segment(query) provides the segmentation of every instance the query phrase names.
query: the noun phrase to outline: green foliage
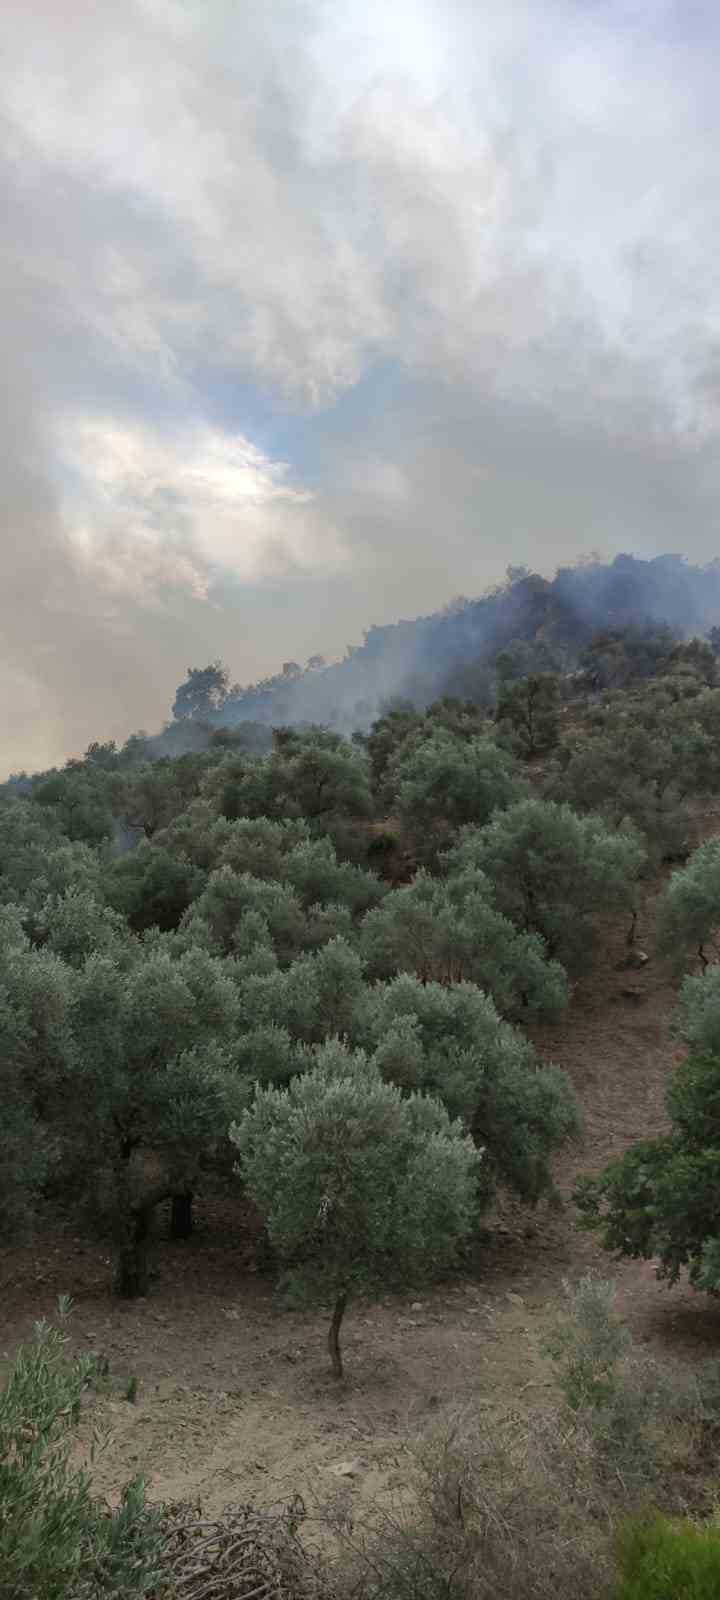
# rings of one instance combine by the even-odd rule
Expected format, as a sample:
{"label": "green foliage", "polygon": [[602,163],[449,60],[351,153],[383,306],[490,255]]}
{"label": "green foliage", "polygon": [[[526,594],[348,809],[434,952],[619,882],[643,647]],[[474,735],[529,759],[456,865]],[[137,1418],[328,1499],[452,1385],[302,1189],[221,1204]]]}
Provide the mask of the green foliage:
{"label": "green foliage", "polygon": [[470,867],[442,881],[420,871],[411,885],[389,894],[379,908],[370,912],[363,922],[361,946],[371,976],[386,977],[401,972],[415,972],[423,981],[456,982],[468,979],[489,993],[502,1015],[557,1014],[567,1002],[566,976],[558,963],[546,961],[543,943],[537,935],[520,933],[492,904],[492,889],[482,873]]}
{"label": "green foliage", "polygon": [[523,931],[540,934],[549,952],[574,971],[586,964],[594,942],[593,918],[598,912],[619,910],[632,904],[634,885],[645,859],[640,839],[630,831],[613,831],[598,816],[578,817],[568,806],[531,798],[514,804],[498,815],[483,829],[466,829],[455,849],[446,856],[450,873],[474,868],[487,875],[498,909]]}
{"label": "green foliage", "polygon": [[227,697],[229,689],[229,672],[219,660],[203,668],[189,668],[186,681],[177,690],[172,714],[176,720],[191,719],[209,719],[222,705]]}
{"label": "green foliage", "polygon": [[601,1409],[611,1397],[617,1378],[618,1364],[630,1348],[630,1335],[615,1312],[615,1292],[613,1283],[595,1279],[588,1273],[573,1290],[565,1283],[565,1313],[546,1342],[546,1348],[557,1364],[559,1384],[567,1404],[573,1412]]}
{"label": "green foliage", "polygon": [[672,1025],[672,1032],[687,1045],[693,1054],[715,1056],[720,1057],[720,966],[712,966],[700,977],[685,976]]}
{"label": "green foliage", "polygon": [[363,818],[371,813],[368,764],[363,750],[338,735],[319,728],[301,732],[280,730],[273,753],[268,758],[231,755],[210,770],[202,786],[203,794],[226,820],[235,821],[245,818],[294,819],[304,818],[311,832],[325,831],[338,818]]}
{"label": "green foliage", "polygon": [[508,735],[512,748],[525,757],[531,757],[549,751],[557,745],[559,736],[559,685],[557,677],[548,673],[533,673],[514,682],[501,682],[496,711],[496,722],[499,732]]}
{"label": "green foliage", "polygon": [[69,1460],[73,1442],[72,1428],[79,1416],[82,1397],[96,1372],[92,1357],[69,1358],[61,1329],[38,1323],[31,1343],[20,1348],[0,1396],[0,1595],[5,1600],[60,1600],[71,1595],[79,1600],[95,1600],[110,1593],[119,1600],[155,1593],[159,1577],[162,1540],[159,1515],[146,1506],[142,1480],[136,1479],[125,1488],[118,1507],[111,1510],[93,1498],[88,1470],[71,1468]]}
{"label": "green foliage", "polygon": [[0,1235],[6,1240],[25,1231],[33,1215],[33,1208],[48,1167],[45,1133],[36,1114],[32,1098],[17,1071],[8,1066],[3,1072],[3,1108],[0,1126]]}
{"label": "green foliage", "polygon": [[478,736],[465,740],[443,731],[433,733],[405,751],[402,747],[391,776],[397,805],[403,824],[418,848],[429,854],[450,833],[467,823],[484,824],[494,811],[503,809],[519,799],[524,792],[524,785],[513,757],[491,738]]}
{"label": "green foliage", "polygon": [[332,745],[309,734],[304,736],[296,735],[278,751],[273,759],[280,766],[283,801],[282,815],[303,815],[311,824],[316,820],[339,816],[360,818],[369,816],[372,810],[367,763],[361,750],[335,735]]}
{"label": "green foliage", "polygon": [[270,940],[280,959],[289,960],[304,944],[306,921],[299,900],[287,885],[255,879],[251,874],[234,872],[228,865],[211,872],[205,887],[183,919],[182,928],[191,943],[203,943],[215,954],[226,955],[236,949],[243,954],[249,945],[243,927],[247,918],[260,919],[267,929]]}
{"label": "green foliage", "polygon": [[153,762],[148,762],[129,772],[123,795],[123,808],[125,819],[131,826],[140,828],[149,840],[158,830],[168,826],[197,796],[208,760],[200,755],[189,754],[172,760],[167,756]]}
{"label": "green foliage", "polygon": [[650,1494],[671,1503],[673,1488],[667,1482],[674,1450],[698,1421],[702,1406],[698,1385],[691,1375],[663,1366],[634,1344],[616,1309],[614,1285],[586,1275],[572,1288],[565,1283],[565,1306],[544,1346],[555,1362],[557,1379],[571,1421],[582,1428],[600,1478],[639,1504]]}
{"label": "green foliage", "polygon": [[[720,1289],[720,1053],[692,1053],[672,1076],[667,1095],[668,1110],[673,1123],[671,1134],[631,1146],[621,1159],[609,1165],[599,1177],[582,1181],[576,1197],[586,1225],[599,1231],[605,1247],[628,1257],[658,1258],[658,1273],[673,1283],[686,1265],[692,1286],[715,1293]],[[702,982],[684,992],[679,1028],[702,1038],[713,1006],[703,1006]],[[698,1027],[694,1030],[692,1004],[697,994],[700,999]],[[715,979],[709,986],[711,999],[717,987]]]}
{"label": "green foliage", "polygon": [[[224,1130],[245,1101],[246,1087],[231,1066],[231,1050],[240,1014],[237,988],[222,963],[196,947],[175,959],[161,948],[146,952],[124,969],[99,954],[88,959],[75,979],[72,992],[71,1031],[63,1072],[67,1110],[62,1127],[66,1162],[98,1206],[103,1196],[117,1245],[116,1284],[125,1295],[147,1291],[147,1234],[154,1209],[161,1199],[195,1186],[202,1164],[212,1158]],[[74,1118],[73,1104],[80,1095],[85,1112],[79,1124]]]}
{"label": "green foliage", "polygon": [[58,957],[46,951],[33,951],[23,928],[20,910],[7,906],[0,911],[0,1057],[3,1074],[3,1114],[0,1131],[3,1160],[0,1166],[0,1205],[5,1228],[14,1229],[27,1219],[40,1183],[48,1168],[51,1141],[47,1135],[47,1125],[64,1110],[63,1077],[71,1041],[72,972]]}
{"label": "green foliage", "polygon": [[533,1047],[518,1031],[500,1019],[490,999],[469,982],[448,987],[403,974],[388,984],[379,984],[361,994],[355,1015],[353,1038],[371,1052],[384,1077],[408,1090],[420,1089],[439,1098],[452,1116],[461,1116],[485,1154],[482,1177],[486,1199],[496,1182],[506,1183],[531,1204],[553,1189],[549,1162],[553,1151],[579,1132],[578,1107],[567,1076],[552,1066],[540,1066]]}
{"label": "green foliage", "polygon": [[670,664],[673,669],[689,669],[709,688],[713,688],[717,682],[717,660],[711,641],[695,637],[676,644],[670,654]]}
{"label": "green foliage", "polygon": [[366,741],[373,787],[376,793],[381,793],[388,767],[405,741],[422,726],[422,715],[408,702],[390,708],[380,717],[375,720]]}
{"label": "green foliage", "polygon": [[48,809],[35,806],[28,800],[9,797],[0,800],[0,901],[20,901],[38,878],[42,878],[48,853],[62,840],[58,819]]}
{"label": "green foliage", "polygon": [[704,965],[707,961],[706,947],[720,930],[720,838],[707,841],[694,852],[686,867],[673,873],[660,903],[658,926],[658,941],[661,951],[674,956],[679,963],[686,962],[690,951],[698,954]]}
{"label": "green foliage", "polygon": [[192,902],[202,891],[206,876],[202,869],[183,859],[177,860],[168,849],[142,842],[137,848],[113,863],[104,874],[103,887],[107,903],[124,916],[133,930],[139,933],[151,927],[158,927],[163,932],[177,928],[183,915]]}
{"label": "green foliage", "polygon": [[383,1081],[376,1067],[361,1053],[353,1053],[336,1040],[319,1051],[310,1070],[294,1080],[286,1090],[262,1089],[231,1135],[239,1151],[244,1180],[265,1221],[273,1247],[287,1267],[295,1290],[334,1302],[338,1323],[348,1296],[390,1283],[416,1282],[450,1264],[472,1223],[477,1150],[439,1104],[420,1095],[403,1096],[398,1088]]}
{"label": "green foliage", "polygon": [[49,896],[33,920],[33,941],[71,966],[80,967],[88,956],[94,953],[111,957],[120,962],[131,957],[134,944],[124,918],[97,899],[92,890],[72,887],[59,896]]}
{"label": "green foliage", "polygon": [[613,1600],[705,1600],[714,1600],[720,1591],[720,1528],[716,1525],[698,1525],[687,1520],[677,1522],[664,1517],[656,1517],[651,1520],[637,1519],[626,1522],[619,1531],[616,1542],[619,1579]]}
{"label": "green foliage", "polygon": [[365,742],[370,763],[373,789],[381,800],[391,802],[396,784],[396,774],[399,763],[422,743],[437,735],[464,740],[488,733],[490,725],[486,711],[477,702],[477,698],[466,700],[448,696],[429,705],[422,713],[407,702],[395,704],[374,722]]}
{"label": "green foliage", "polygon": [[347,907],[353,916],[358,916],[379,903],[386,891],[374,873],[346,861],[338,861],[334,847],[329,837],[300,842],[287,855],[283,871],[290,886],[297,892],[306,907],[322,904],[341,904]]}
{"label": "green foliage", "polygon": [[334,938],[319,951],[300,957],[285,971],[276,970],[247,977],[241,988],[241,1007],[246,1026],[251,1029],[275,1024],[287,1030],[293,1041],[310,1044],[320,1042],[334,1034],[344,1034],[355,1028],[356,1011],[364,990],[362,960],[343,938]]}
{"label": "green foliage", "polygon": [[581,653],[580,660],[588,681],[595,688],[613,688],[624,687],[636,681],[650,678],[666,670],[676,643],[675,637],[669,627],[649,625],[605,629],[595,634]]}
{"label": "green foliage", "polygon": [[639,692],[610,696],[587,720],[582,733],[569,740],[560,751],[555,773],[548,786],[550,797],[566,801],[580,812],[598,812],[615,826],[629,820],[641,831],[653,856],[673,858],[685,854],[691,833],[691,817],[687,802],[692,795],[715,794],[720,788],[720,690],[702,688],[699,681],[675,677],[661,680]]}

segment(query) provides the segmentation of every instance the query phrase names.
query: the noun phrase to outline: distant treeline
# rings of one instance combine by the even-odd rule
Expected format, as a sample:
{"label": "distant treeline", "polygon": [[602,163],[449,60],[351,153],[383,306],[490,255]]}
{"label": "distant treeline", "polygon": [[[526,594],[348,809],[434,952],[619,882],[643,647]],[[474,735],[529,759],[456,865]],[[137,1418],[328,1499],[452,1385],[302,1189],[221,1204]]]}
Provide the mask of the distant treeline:
{"label": "distant treeline", "polygon": [[498,653],[521,644],[533,646],[524,665],[527,670],[566,672],[576,669],[595,634],[633,629],[643,636],[659,631],[674,638],[709,633],[720,623],[720,560],[697,568],[678,555],[663,555],[648,561],[622,554],[610,563],[594,562],[560,569],[551,581],[524,568],[509,567],[505,581],[477,600],[458,599],[440,613],[369,629],[361,646],[349,648],[343,661],[327,666],[322,656],[312,656],[305,667],[289,660],[279,673],[249,686],[231,685],[228,672],[219,662],[190,670],[175,699],[173,714],[175,721],[199,720],[215,728],[253,723],[269,727],[318,722],[346,732],[367,728],[378,713],[401,699],[422,707],[446,695],[492,704],[495,691],[495,664]]}

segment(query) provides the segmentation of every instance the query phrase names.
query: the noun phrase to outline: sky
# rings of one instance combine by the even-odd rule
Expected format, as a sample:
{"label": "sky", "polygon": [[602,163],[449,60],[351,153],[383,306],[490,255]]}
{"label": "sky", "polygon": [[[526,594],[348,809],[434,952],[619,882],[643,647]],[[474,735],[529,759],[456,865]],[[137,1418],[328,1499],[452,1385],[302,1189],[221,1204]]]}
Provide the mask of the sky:
{"label": "sky", "polygon": [[720,7],[712,0],[343,0],[24,0],[5,0],[0,89],[0,418],[3,433],[0,544],[0,766],[6,771],[47,767],[99,740],[161,726],[187,668],[221,657],[241,684],[315,653],[338,657],[368,626],[430,611],[498,580],[510,562],[546,572],[584,555],[681,553],[696,561],[719,555],[720,453]]}

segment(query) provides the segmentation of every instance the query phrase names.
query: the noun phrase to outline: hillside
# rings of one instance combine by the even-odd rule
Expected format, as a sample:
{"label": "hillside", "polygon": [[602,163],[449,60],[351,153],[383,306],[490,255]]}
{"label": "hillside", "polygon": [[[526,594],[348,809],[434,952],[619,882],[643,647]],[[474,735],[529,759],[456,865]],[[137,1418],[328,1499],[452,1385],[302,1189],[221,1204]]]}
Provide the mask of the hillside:
{"label": "hillside", "polygon": [[[169,1239],[167,1215],[158,1231],[157,1276],[150,1299],[136,1307],[113,1304],[107,1294],[105,1253],[84,1239],[56,1240],[6,1257],[3,1270],[4,1338],[8,1346],[28,1332],[33,1317],[51,1313],[58,1292],[71,1292],[78,1306],[72,1332],[76,1346],[100,1348],[110,1359],[116,1397],[100,1407],[113,1429],[114,1448],[97,1466],[97,1484],[112,1495],[139,1464],[149,1473],[155,1498],[201,1499],[209,1512],[246,1497],[266,1503],[292,1495],[299,1483],[309,1498],[327,1498],[343,1462],[353,1469],[344,1482],[356,1504],[390,1481],[401,1481],[404,1435],[448,1400],[532,1409],[546,1393],[551,1377],[538,1347],[562,1300],[562,1281],[589,1268],[617,1280],[622,1311],[639,1342],[657,1353],[690,1361],[714,1354],[720,1332],[720,1313],[686,1288],[669,1293],[649,1264],[609,1265],[595,1241],[574,1227],[569,1195],[578,1172],[596,1170],[635,1139],[665,1126],[664,1092],[678,1052],[666,1034],[674,994],[656,960],[646,972],[640,1001],[624,997],[617,967],[625,930],[609,928],[602,960],[591,977],[579,984],[561,1024],[543,1031],[542,1050],[567,1068],[580,1098],[585,1129],[582,1146],[555,1164],[565,1208],[560,1217],[544,1207],[530,1219],[501,1208],[471,1269],[416,1297],[389,1297],[363,1307],[353,1321],[351,1376],[340,1399],[328,1384],[324,1360],[324,1318],[279,1308],[270,1281],[253,1266],[253,1240],[234,1210],[210,1201],[200,1205],[194,1238],[182,1243]],[[653,892],[639,931],[643,947],[653,948]],[[130,1406],[120,1396],[131,1373],[140,1379],[139,1400]]]}
{"label": "hillside", "polygon": [[[111,1445],[92,1465],[93,1490],[115,1501],[134,1472],[146,1474],[153,1499],[201,1502],[209,1514],[242,1500],[265,1507],[298,1494],[326,1520],[339,1494],[368,1536],[390,1502],[411,1515],[417,1483],[408,1461],[419,1428],[521,1429],[511,1479],[546,1426],[562,1456],[553,1471],[589,1473],[571,1560],[601,1577],[611,1559],[617,1488],[640,1510],[648,1496],[673,1513],[710,1507],[709,1442],[719,1424],[715,1377],[702,1364],[716,1340],[720,1226],[715,1142],[720,1044],[720,634],[705,612],[706,638],[651,617],[570,628],[539,581],[518,575],[487,605],[504,648],[488,654],[477,693],[392,706],[351,739],[325,725],[226,725],[220,669],[200,673],[210,704],[188,703],[165,738],[91,744],[83,759],[6,785],[0,796],[0,1030],[6,1112],[0,1132],[2,1352],[17,1394],[16,1348],[64,1294],[75,1301],[63,1359],[91,1348],[76,1450],[82,1453],[96,1424],[110,1425]],[[591,1388],[571,1415],[561,1397],[572,1376],[542,1346],[561,1316],[592,1366],[612,1344],[612,1427]],[[616,1277],[617,1309],[583,1276]],[[438,1532],[442,1581],[451,1559]]]}
{"label": "hillside", "polygon": [[646,560],[623,554],[608,564],[597,562],[560,569],[552,580],[522,569],[509,568],[507,581],[477,600],[460,600],[443,612],[368,630],[362,645],[350,648],[341,663],[324,665],[322,656],[313,657],[305,670],[290,661],[278,675],[244,688],[211,677],[181,686],[175,704],[175,717],[202,716],[214,727],[250,722],[273,726],[316,721],[349,732],[366,727],[388,702],[403,698],[421,706],[445,695],[492,699],[494,661],[499,652],[519,643],[533,648],[537,668],[571,671],[594,635],[606,630],[666,626],[679,637],[706,633],[720,619],[720,561],[696,568],[680,556],[668,555]]}

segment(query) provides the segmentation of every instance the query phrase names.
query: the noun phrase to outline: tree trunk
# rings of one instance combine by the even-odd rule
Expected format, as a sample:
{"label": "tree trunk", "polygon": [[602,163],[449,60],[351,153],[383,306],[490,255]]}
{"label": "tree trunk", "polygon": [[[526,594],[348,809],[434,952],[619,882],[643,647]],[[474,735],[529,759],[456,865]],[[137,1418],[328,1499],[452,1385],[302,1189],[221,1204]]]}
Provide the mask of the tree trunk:
{"label": "tree trunk", "polygon": [[193,1233],[193,1202],[194,1196],[192,1190],[172,1196],[170,1233],[173,1239],[186,1239]]}
{"label": "tree trunk", "polygon": [[148,1241],[153,1211],[153,1207],[131,1208],[124,1221],[123,1232],[117,1252],[114,1288],[116,1294],[124,1298],[137,1298],[147,1295],[149,1286]]}
{"label": "tree trunk", "polygon": [[339,1341],[340,1328],[347,1305],[347,1292],[342,1292],[337,1296],[328,1334],[328,1347],[333,1374],[340,1381],[344,1377],[342,1358]]}

